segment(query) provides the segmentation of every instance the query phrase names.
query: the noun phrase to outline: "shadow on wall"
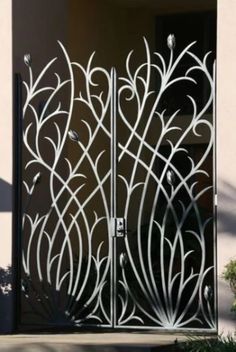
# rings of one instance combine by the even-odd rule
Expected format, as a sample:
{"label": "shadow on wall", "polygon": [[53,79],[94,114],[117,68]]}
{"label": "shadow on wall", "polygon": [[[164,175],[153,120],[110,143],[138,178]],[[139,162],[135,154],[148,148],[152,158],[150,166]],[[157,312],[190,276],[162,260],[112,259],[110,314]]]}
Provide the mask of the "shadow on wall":
{"label": "shadow on wall", "polygon": [[0,212],[11,212],[12,210],[12,186],[7,182],[0,178]]}
{"label": "shadow on wall", "polygon": [[9,266],[5,268],[0,268],[0,330],[1,332],[8,331],[11,321],[11,313],[9,310],[11,306],[10,302],[12,298],[12,271],[10,266]]}
{"label": "shadow on wall", "polygon": [[[236,237],[236,185],[231,184],[225,181],[220,181],[218,187],[218,201],[219,205],[218,210],[218,232],[223,232]],[[235,256],[236,254],[236,247],[235,249]]]}
{"label": "shadow on wall", "polygon": [[[9,332],[9,328],[11,325],[11,313],[10,308],[11,310],[12,288],[12,271],[10,266],[4,268],[0,268],[0,332]],[[12,186],[7,182],[0,178],[0,212],[12,212]]]}

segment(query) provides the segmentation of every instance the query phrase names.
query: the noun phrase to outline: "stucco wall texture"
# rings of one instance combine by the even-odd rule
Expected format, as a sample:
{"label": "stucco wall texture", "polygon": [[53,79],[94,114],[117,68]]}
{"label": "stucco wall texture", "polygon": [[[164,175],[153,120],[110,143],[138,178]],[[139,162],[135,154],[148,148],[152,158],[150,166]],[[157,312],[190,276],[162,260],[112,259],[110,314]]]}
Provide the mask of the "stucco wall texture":
{"label": "stucco wall texture", "polygon": [[[0,171],[0,227],[1,231],[0,236],[0,267],[5,266],[11,263],[11,234],[12,230],[11,223],[11,200],[12,170],[12,137],[13,133],[12,128],[12,53],[12,30],[11,1],[5,0],[0,0],[0,41],[1,45],[0,74],[0,112],[1,110],[0,119],[0,158],[1,162]],[[4,192],[4,188],[7,188],[7,192]]]}
{"label": "stucco wall texture", "polygon": [[236,77],[236,68],[235,64],[236,54],[236,24],[235,20],[236,10],[236,0],[218,0],[218,7],[217,51],[217,172],[218,194],[218,229],[217,233],[218,243],[218,273],[219,295],[219,331],[234,331],[236,326],[236,322],[233,318],[233,314],[228,312],[228,307],[232,304],[233,298],[232,294],[228,286],[221,277],[224,266],[231,258],[236,257],[236,142],[235,135],[236,121],[235,117],[236,113],[235,85]]}

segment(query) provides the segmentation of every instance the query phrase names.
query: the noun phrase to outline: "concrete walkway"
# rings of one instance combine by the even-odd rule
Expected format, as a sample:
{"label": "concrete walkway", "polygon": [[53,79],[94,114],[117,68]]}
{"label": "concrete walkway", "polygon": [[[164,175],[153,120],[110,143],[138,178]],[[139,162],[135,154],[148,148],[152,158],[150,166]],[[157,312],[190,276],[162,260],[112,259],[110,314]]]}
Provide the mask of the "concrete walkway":
{"label": "concrete walkway", "polygon": [[165,352],[177,351],[176,346],[176,342],[182,342],[186,340],[186,336],[174,334],[150,334],[134,333],[81,333],[53,335],[40,334],[36,335],[16,335],[0,336],[0,352],[71,352],[152,352]]}

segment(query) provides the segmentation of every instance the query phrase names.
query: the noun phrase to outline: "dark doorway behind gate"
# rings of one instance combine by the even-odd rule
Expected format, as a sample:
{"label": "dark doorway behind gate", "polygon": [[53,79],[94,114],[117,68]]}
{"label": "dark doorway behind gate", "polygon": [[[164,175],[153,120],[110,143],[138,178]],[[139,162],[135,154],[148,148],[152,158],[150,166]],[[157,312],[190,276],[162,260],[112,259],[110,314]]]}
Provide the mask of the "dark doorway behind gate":
{"label": "dark doorway behind gate", "polygon": [[[22,146],[20,176],[21,182],[19,249],[21,266],[19,270],[18,325],[20,330],[39,329],[93,328],[184,330],[216,331],[215,268],[215,219],[214,200],[215,190],[214,177],[215,119],[214,115],[215,93],[215,12],[185,12],[178,8],[168,8],[168,15],[151,1],[120,2],[112,1],[89,2],[80,0],[45,5],[45,27],[40,16],[41,5],[36,4],[25,28],[15,21],[15,66],[22,76]],[[48,39],[43,42],[36,40],[43,34]],[[55,24],[48,14],[53,13],[55,7]],[[16,38],[22,42],[20,50]],[[26,31],[32,27],[31,35]]]}

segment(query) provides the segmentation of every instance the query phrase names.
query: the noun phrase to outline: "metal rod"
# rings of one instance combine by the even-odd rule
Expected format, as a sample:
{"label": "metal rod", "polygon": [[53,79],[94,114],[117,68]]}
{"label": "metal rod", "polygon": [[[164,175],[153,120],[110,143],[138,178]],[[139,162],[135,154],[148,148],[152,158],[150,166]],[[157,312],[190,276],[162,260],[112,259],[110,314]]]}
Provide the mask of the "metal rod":
{"label": "metal rod", "polygon": [[21,269],[22,237],[22,201],[21,197],[22,171],[21,169],[22,155],[22,82],[21,74],[16,73],[14,79],[14,103],[13,136],[13,209],[13,250],[12,255],[13,293],[13,302],[14,306],[13,313],[13,331],[17,331],[18,326],[21,318]]}
{"label": "metal rod", "polygon": [[116,83],[117,81],[115,68],[112,68],[111,73],[111,134],[111,212],[112,232],[113,230],[112,237],[112,261],[111,266],[112,264],[111,273],[111,316],[112,326],[115,326],[117,320],[116,315],[116,298],[117,294],[116,279],[116,242],[117,240],[115,235],[116,233],[116,225],[117,207],[116,196],[117,188],[116,190],[117,184],[117,137],[116,122],[117,124],[116,118],[117,110]]}
{"label": "metal rod", "polygon": [[214,265],[214,310],[216,315],[215,318],[217,332],[218,330],[218,310],[216,309],[218,300],[218,294],[217,279],[218,275],[217,266],[217,216],[218,198],[217,175],[217,157],[216,159],[217,153],[217,131],[216,108],[216,61],[215,59],[213,66],[213,72],[214,90],[213,95],[214,93],[213,100],[213,128],[214,132],[213,155],[213,209],[213,248],[214,254],[213,252],[214,259],[213,257]]}

